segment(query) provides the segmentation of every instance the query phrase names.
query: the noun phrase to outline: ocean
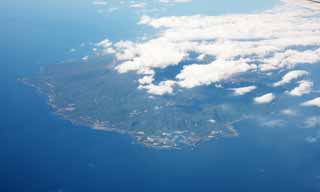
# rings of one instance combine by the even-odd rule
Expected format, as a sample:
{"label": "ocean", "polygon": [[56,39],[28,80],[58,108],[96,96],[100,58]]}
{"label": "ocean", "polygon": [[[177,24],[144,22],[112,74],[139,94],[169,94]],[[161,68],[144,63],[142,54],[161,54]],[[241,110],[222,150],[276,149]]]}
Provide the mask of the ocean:
{"label": "ocean", "polygon": [[[141,32],[135,24],[140,14],[121,12],[110,15],[100,14],[90,0],[78,1],[74,0],[40,1],[33,0],[26,2],[14,0],[1,3],[0,21],[5,24],[5,30],[1,32],[0,53],[2,57],[1,66],[1,77],[5,89],[2,89],[1,102],[5,108],[1,110],[0,151],[0,192],[69,192],[90,191],[105,192],[150,191],[154,192],[189,191],[231,192],[235,191],[256,192],[315,192],[320,191],[320,155],[319,144],[312,144],[305,142],[303,135],[308,135],[309,131],[293,127],[271,128],[256,128],[252,123],[244,122],[239,125],[240,136],[236,138],[220,138],[215,141],[203,144],[196,148],[177,151],[151,149],[135,143],[133,139],[126,135],[93,130],[86,127],[77,126],[56,116],[47,105],[46,97],[17,81],[19,77],[31,76],[47,65],[71,59],[79,59],[89,52],[88,46],[107,37],[113,40],[119,40],[123,38],[132,39]],[[249,0],[237,1],[233,6],[229,0],[223,3],[218,3],[210,9],[206,6],[205,14],[218,9],[214,14],[222,14],[227,12],[256,10],[272,7],[271,2],[266,0],[259,1],[249,9]],[[178,15],[193,7],[186,6],[176,11]],[[69,50],[73,48],[78,49],[74,53]]]}

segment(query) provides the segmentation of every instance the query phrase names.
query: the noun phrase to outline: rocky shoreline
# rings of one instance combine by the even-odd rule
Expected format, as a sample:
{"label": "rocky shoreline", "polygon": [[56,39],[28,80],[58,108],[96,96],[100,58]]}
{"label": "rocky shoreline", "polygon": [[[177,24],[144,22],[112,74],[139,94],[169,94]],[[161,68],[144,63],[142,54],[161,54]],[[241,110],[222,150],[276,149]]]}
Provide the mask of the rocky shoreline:
{"label": "rocky shoreline", "polygon": [[[94,129],[100,131],[105,131],[117,133],[122,134],[126,134],[130,136],[138,143],[150,148],[160,149],[167,150],[180,150],[184,148],[195,148],[201,143],[208,142],[212,140],[216,139],[222,136],[235,137],[239,135],[232,125],[225,125],[225,129],[229,130],[227,134],[220,130],[214,131],[216,130],[211,131],[206,137],[202,137],[191,131],[187,130],[184,131],[162,132],[161,131],[157,134],[148,134],[143,131],[127,131],[123,129],[119,129],[107,121],[99,121],[87,116],[80,116],[77,118],[75,118],[70,115],[76,108],[75,104],[70,103],[64,107],[58,107],[55,101],[54,85],[48,82],[45,82],[45,87],[41,87],[36,85],[26,78],[22,78],[17,80],[24,84],[37,90],[41,94],[46,96],[48,105],[54,113],[61,118],[70,122],[75,125],[83,126]],[[212,119],[212,123],[214,123]]]}

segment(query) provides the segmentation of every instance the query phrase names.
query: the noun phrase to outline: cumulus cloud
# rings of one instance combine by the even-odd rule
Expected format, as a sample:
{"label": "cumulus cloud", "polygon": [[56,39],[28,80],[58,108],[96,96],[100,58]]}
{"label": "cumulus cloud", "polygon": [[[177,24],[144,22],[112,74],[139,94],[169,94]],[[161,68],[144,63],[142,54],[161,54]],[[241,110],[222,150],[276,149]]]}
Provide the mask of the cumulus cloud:
{"label": "cumulus cloud", "polygon": [[315,98],[311,100],[307,101],[303,103],[302,102],[302,106],[307,106],[320,107],[320,97],[316,97],[318,98]]}
{"label": "cumulus cloud", "polygon": [[[122,74],[132,71],[143,75],[154,76],[157,69],[164,69],[169,66],[177,65],[189,57],[189,53],[197,53],[199,63],[186,65],[172,80],[171,89],[166,87],[168,91],[161,91],[156,93],[168,93],[174,91],[174,87],[190,88],[217,83],[230,79],[244,73],[257,73],[261,74],[280,69],[289,70],[293,69],[300,64],[312,64],[320,61],[320,19],[318,15],[320,8],[306,1],[282,0],[281,4],[270,10],[258,13],[214,16],[192,15],[194,16],[166,17],[154,18],[146,16],[141,17],[139,24],[149,26],[158,30],[157,34],[150,39],[138,42],[126,41],[121,41],[109,47],[109,53],[114,52],[119,63],[115,69]],[[307,74],[307,72],[294,70],[286,75],[278,82],[274,84],[275,87],[283,85]],[[149,87],[149,92],[155,88],[163,87],[164,81],[155,86],[151,80],[147,86],[144,81],[138,81],[143,83],[143,87]],[[217,59],[209,63],[201,63],[206,56]],[[292,94],[297,94],[306,83],[301,83],[297,90],[293,90]],[[160,0],[164,2],[185,2],[185,0]]]}
{"label": "cumulus cloud", "polygon": [[140,85],[151,84],[154,80],[153,76],[145,76],[141,78],[138,80],[138,81]]}
{"label": "cumulus cloud", "polygon": [[230,89],[232,90],[234,95],[236,96],[240,96],[244,95],[253,91],[258,87],[254,86],[248,86],[246,87],[234,88]]}
{"label": "cumulus cloud", "polygon": [[273,84],[274,87],[276,87],[284,85],[289,83],[294,80],[307,75],[310,74],[306,71],[302,70],[293,70],[295,71],[291,71],[284,75],[281,80]]}
{"label": "cumulus cloud", "polygon": [[147,90],[147,92],[156,95],[171,94],[173,93],[173,89],[172,87],[174,86],[175,82],[170,80],[166,80],[168,81],[163,81],[158,84],[159,85],[152,84],[140,85],[139,88]]}
{"label": "cumulus cloud", "polygon": [[[320,49],[315,50],[300,51],[292,50],[288,50],[282,53],[276,53],[272,58],[263,60],[265,63],[261,65],[261,70],[264,71],[269,71],[276,70],[282,68],[288,68],[290,69],[295,67],[296,65],[301,64],[312,64],[317,62],[320,61]],[[319,45],[319,41],[315,44]],[[294,45],[295,44],[291,45],[294,46]],[[303,44],[300,45],[303,46]]]}
{"label": "cumulus cloud", "polygon": [[191,88],[202,85],[207,85],[228,79],[233,76],[241,73],[256,69],[256,65],[251,65],[242,60],[238,61],[233,61],[218,60],[206,65],[197,64],[189,65],[183,68],[183,70],[175,77],[179,80],[178,83],[181,87],[187,88]]}
{"label": "cumulus cloud", "polygon": [[288,92],[289,95],[294,96],[300,96],[310,93],[312,91],[313,83],[309,81],[304,80],[297,82],[300,84],[297,87]]}
{"label": "cumulus cloud", "polygon": [[264,104],[272,102],[275,98],[275,95],[273,93],[269,93],[258,97],[255,97],[254,100],[256,104]]}
{"label": "cumulus cloud", "polygon": [[[135,44],[131,42],[122,42],[119,44],[117,44],[117,49],[120,50],[116,57],[120,60],[127,60],[122,63],[115,68],[121,73],[125,73],[131,71],[136,71],[141,74],[149,73],[152,69],[157,68],[165,68],[171,65],[176,65],[188,54],[180,49],[179,46],[171,42],[164,38],[160,38],[149,41],[146,43],[139,44]],[[121,48],[126,48],[122,50]]]}

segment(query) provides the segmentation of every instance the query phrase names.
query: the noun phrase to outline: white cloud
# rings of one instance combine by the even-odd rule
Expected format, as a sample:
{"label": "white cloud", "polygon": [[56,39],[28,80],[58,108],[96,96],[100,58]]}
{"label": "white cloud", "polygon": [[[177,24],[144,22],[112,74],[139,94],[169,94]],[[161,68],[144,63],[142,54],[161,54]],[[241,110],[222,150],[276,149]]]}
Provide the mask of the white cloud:
{"label": "white cloud", "polygon": [[118,52],[117,57],[120,60],[127,60],[122,63],[115,68],[121,73],[132,71],[136,71],[141,74],[149,73],[151,69],[158,68],[165,68],[171,65],[176,65],[188,54],[180,50],[178,46],[174,43],[170,42],[163,38],[152,40],[146,43],[140,44],[135,44],[131,42],[123,42],[117,45],[118,50],[124,47],[125,49]]}
{"label": "white cloud", "polygon": [[196,64],[185,66],[181,72],[177,75],[178,83],[181,87],[188,88],[192,88],[196,86],[204,85],[208,85],[214,83],[224,80],[226,80],[235,75],[252,70],[256,69],[257,66],[246,63],[246,61],[233,61],[218,60],[206,65]]}
{"label": "white cloud", "polygon": [[112,46],[112,42],[108,39],[105,39],[101,41],[96,44],[96,45],[100,47],[107,48],[111,46]]}
{"label": "white cloud", "polygon": [[289,95],[294,96],[301,96],[307,94],[308,94],[312,91],[313,83],[309,81],[304,80],[297,82],[300,84],[297,87],[288,92]]}
{"label": "white cloud", "polygon": [[88,61],[89,57],[90,56],[85,56],[83,57],[82,58],[83,61]]}
{"label": "white cloud", "polygon": [[206,55],[204,54],[202,54],[198,56],[197,59],[197,60],[201,61],[205,59],[206,57]]}
{"label": "white cloud", "polygon": [[303,103],[302,102],[302,106],[309,106],[320,107],[320,97],[316,97],[318,98],[315,98],[311,100],[307,101]]}
{"label": "white cloud", "polygon": [[255,97],[254,100],[256,104],[264,104],[272,102],[275,98],[275,95],[271,93],[269,93],[264,95],[263,95],[259,97]]}
{"label": "white cloud", "polygon": [[[312,64],[320,61],[320,17],[318,17],[319,9],[305,1],[283,0],[281,4],[270,10],[258,13],[211,16],[196,15],[190,16],[153,18],[146,16],[141,17],[139,24],[150,26],[158,30],[158,34],[149,39],[141,42],[121,41],[112,46],[119,63],[116,69],[120,74],[132,71],[144,75],[155,75],[155,69],[163,69],[169,66],[176,65],[188,58],[189,52],[195,52],[201,56],[198,61],[202,61],[205,56],[217,58],[210,63],[191,64],[186,66],[172,79],[173,85],[185,88],[190,88],[224,81],[243,73],[267,72],[280,69],[294,69],[297,64]],[[284,77],[274,86],[280,86],[306,74],[301,71]],[[154,85],[151,81],[149,88],[158,87],[161,83]],[[291,93],[294,94],[304,85]],[[161,0],[166,3],[170,0]],[[294,47],[303,47],[298,50]],[[172,86],[170,90],[162,93],[171,92]]]}
{"label": "white cloud", "polygon": [[313,117],[308,117],[305,121],[304,123],[306,128],[316,128],[316,127],[320,128],[320,116],[311,116]]}
{"label": "white cloud", "polygon": [[144,76],[144,77],[138,80],[138,81],[140,85],[151,84],[154,80],[153,76]]}
{"label": "white cloud", "polygon": [[[280,68],[287,68],[291,69],[295,67],[298,64],[312,64],[320,61],[320,49],[315,50],[300,51],[292,50],[288,50],[284,52],[276,53],[272,58],[263,60],[265,63],[261,65],[261,70],[263,71],[267,71],[276,70]],[[294,45],[294,40],[292,40],[293,42],[292,44]],[[319,39],[318,42],[320,42]],[[316,44],[319,45],[319,43]]]}
{"label": "white cloud", "polygon": [[281,111],[281,114],[289,116],[296,116],[297,114],[297,112],[293,110],[289,109],[285,109]]}
{"label": "white cloud", "polygon": [[141,89],[143,89],[147,90],[148,93],[156,95],[171,94],[173,93],[173,88],[172,88],[175,84],[175,82],[170,80],[165,81],[161,82],[157,85],[153,84],[141,85],[138,87]]}
{"label": "white cloud", "polygon": [[[100,52],[102,55],[113,54],[117,52],[113,49],[112,45],[114,44],[108,39],[105,39],[95,44],[97,47],[101,48],[101,52]],[[96,52],[96,49],[95,50]]]}
{"label": "white cloud", "polygon": [[254,86],[248,86],[246,87],[234,88],[230,89],[232,90],[234,95],[236,96],[240,96],[244,95],[253,91],[258,87]]}
{"label": "white cloud", "polygon": [[289,83],[294,80],[309,74],[307,71],[301,70],[293,70],[295,71],[291,71],[284,75],[281,80],[273,84],[274,87],[276,87],[284,85]]}
{"label": "white cloud", "polygon": [[143,8],[147,5],[143,2],[136,2],[138,3],[133,3],[129,5],[129,7],[134,8]]}

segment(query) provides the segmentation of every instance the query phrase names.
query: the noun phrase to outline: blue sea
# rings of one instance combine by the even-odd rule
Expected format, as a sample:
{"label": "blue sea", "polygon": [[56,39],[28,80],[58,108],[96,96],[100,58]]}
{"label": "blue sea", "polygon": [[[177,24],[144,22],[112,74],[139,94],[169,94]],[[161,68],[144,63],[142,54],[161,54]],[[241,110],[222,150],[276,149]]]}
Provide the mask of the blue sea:
{"label": "blue sea", "polygon": [[[1,109],[0,150],[0,192],[7,192],[126,192],[130,191],[139,192],[189,192],[193,191],[212,192],[320,192],[320,154],[319,145],[306,142],[304,138],[312,131],[294,127],[268,128],[258,128],[252,123],[244,122],[238,125],[240,136],[236,138],[220,138],[215,141],[203,144],[193,150],[172,151],[151,149],[135,143],[129,136],[90,129],[86,127],[76,126],[54,115],[47,105],[46,97],[16,80],[21,77],[31,76],[47,65],[71,59],[79,59],[89,51],[90,44],[108,38],[114,41],[122,39],[133,39],[142,31],[135,25],[141,13],[124,10],[111,14],[103,14],[88,0],[23,1],[13,0],[0,1],[0,20],[3,25],[0,32],[1,80],[5,85],[1,90]],[[161,15],[183,15],[183,13],[218,14],[261,10],[272,7],[278,1],[261,0],[254,2],[248,0],[226,1],[209,1],[201,6],[185,5],[170,8]],[[76,53],[69,51],[73,48],[77,49]]]}

